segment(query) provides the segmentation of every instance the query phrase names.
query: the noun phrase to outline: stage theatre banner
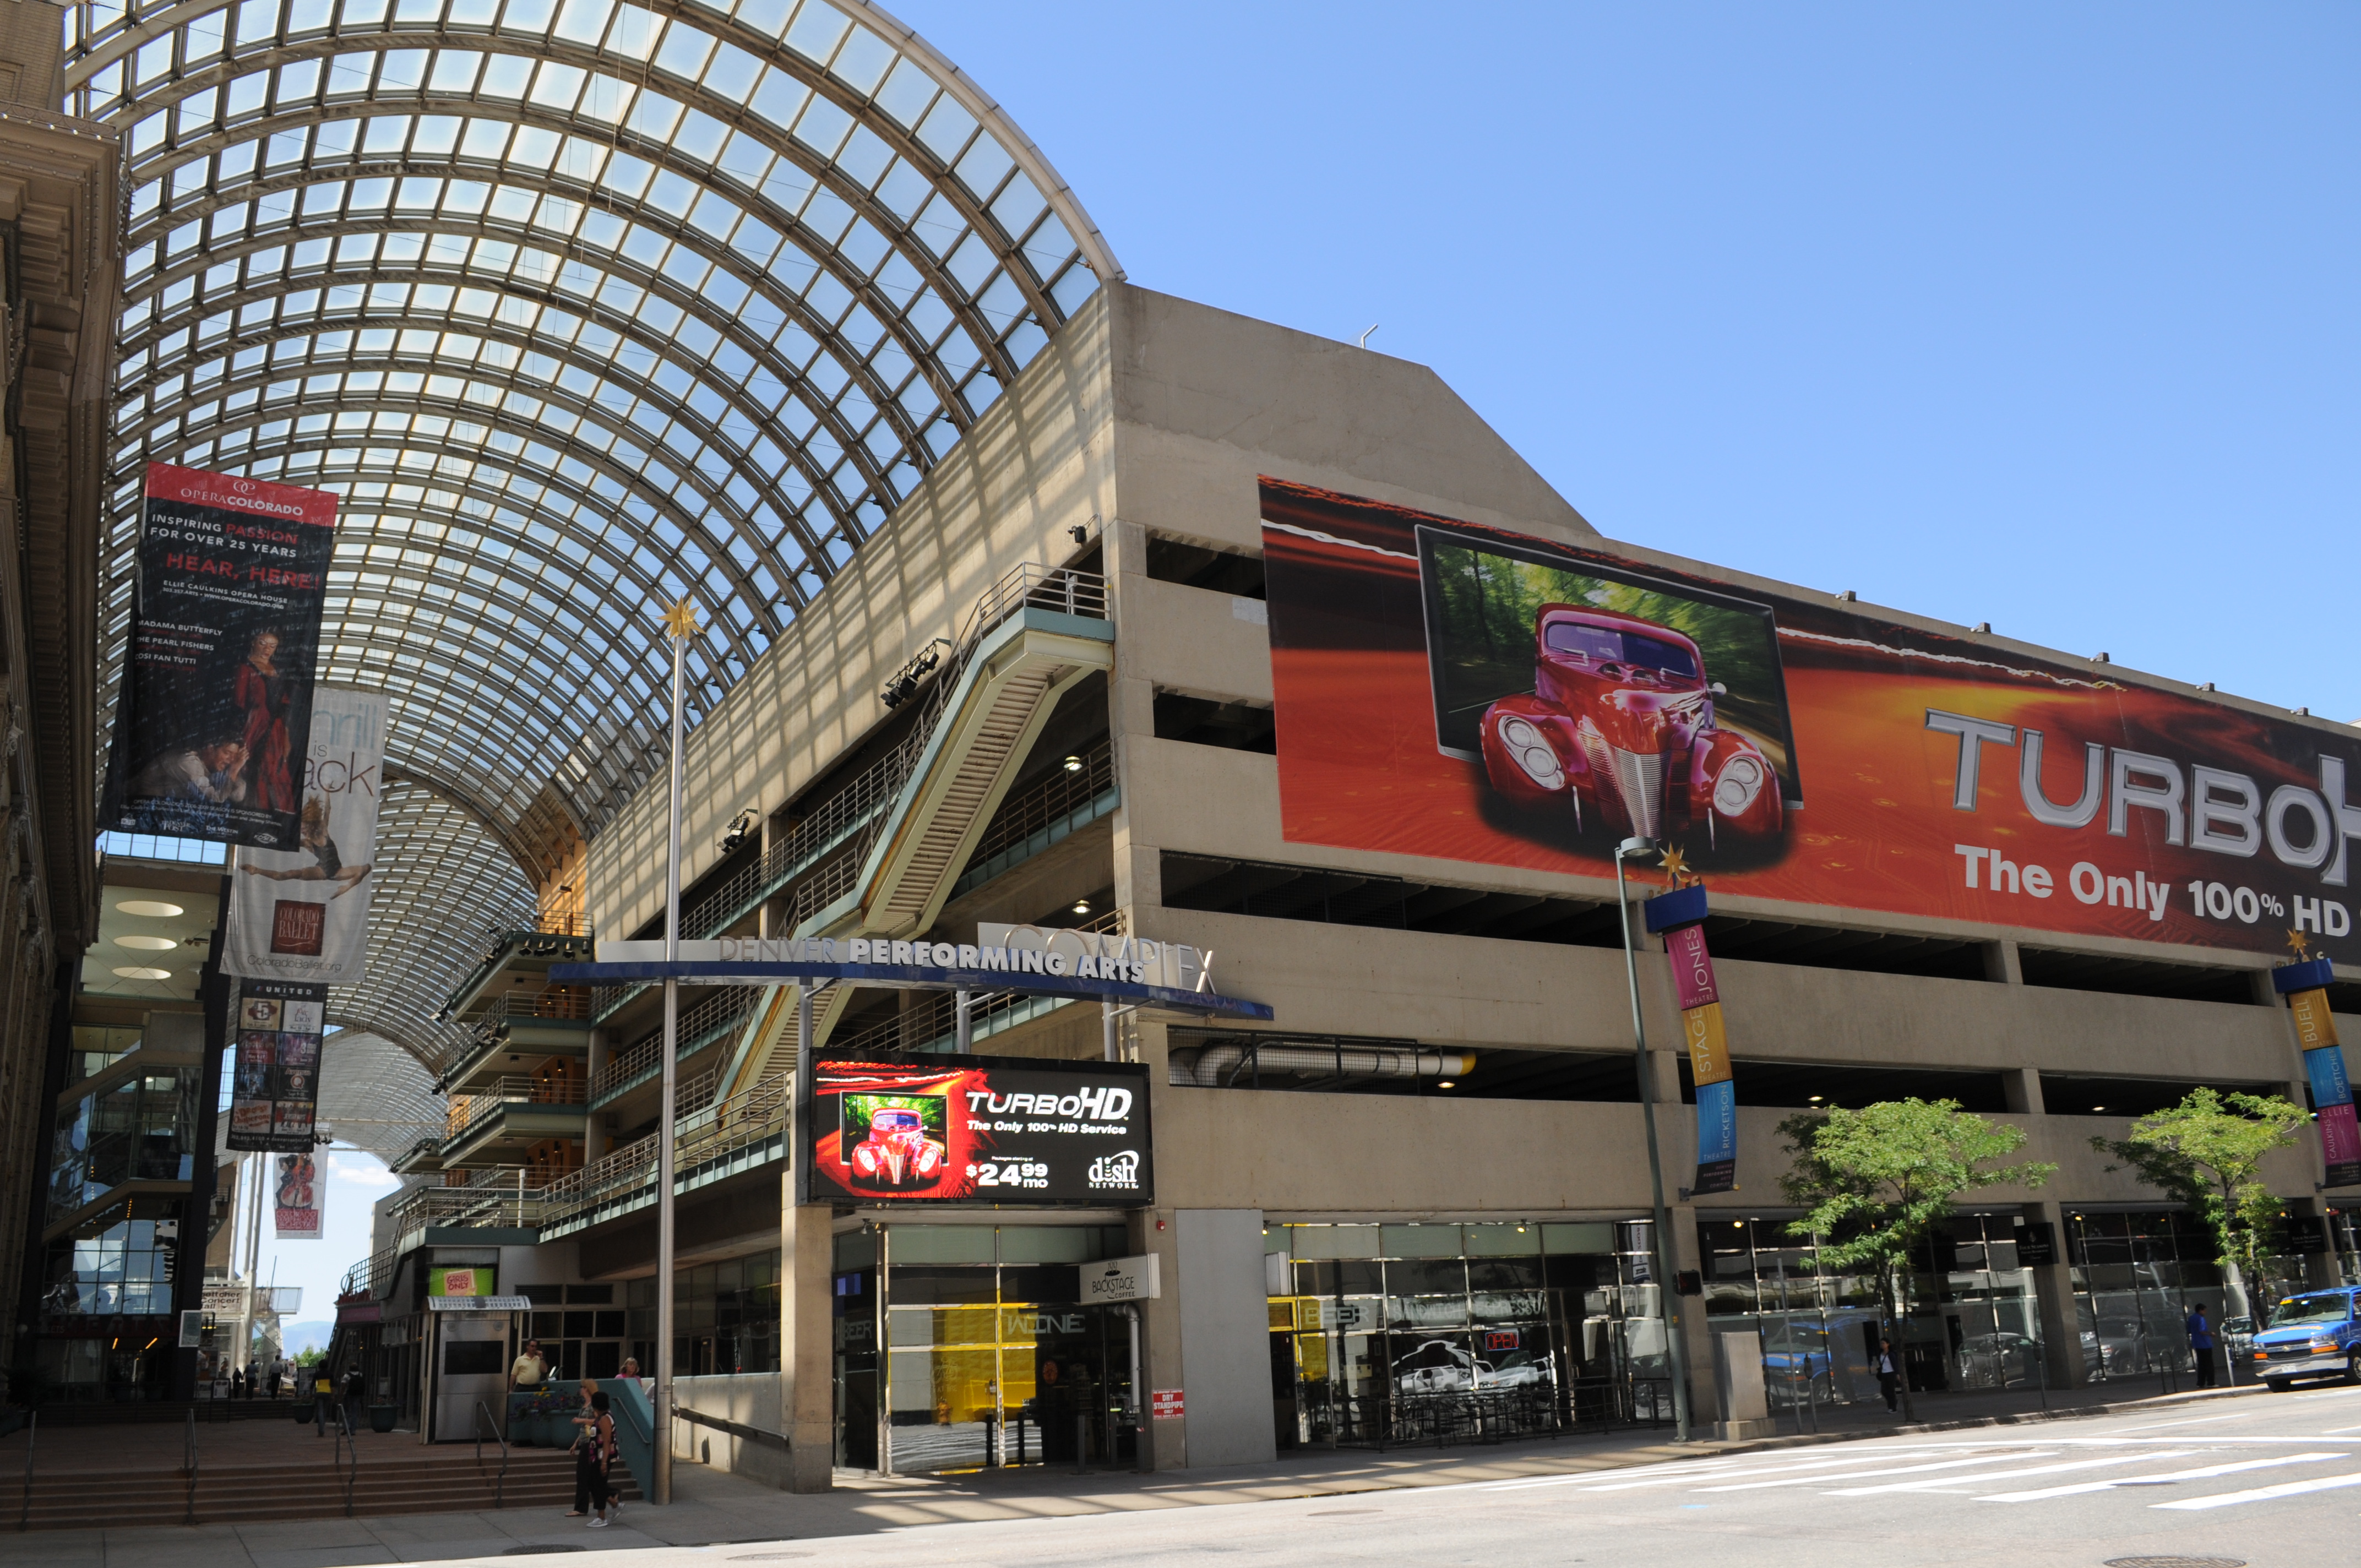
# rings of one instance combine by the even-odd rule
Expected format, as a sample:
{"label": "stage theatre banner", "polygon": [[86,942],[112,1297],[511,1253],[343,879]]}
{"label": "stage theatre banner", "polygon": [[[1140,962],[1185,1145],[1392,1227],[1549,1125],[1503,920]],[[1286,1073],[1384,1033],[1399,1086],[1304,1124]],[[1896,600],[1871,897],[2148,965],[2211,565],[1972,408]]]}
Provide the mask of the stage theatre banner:
{"label": "stage theatre banner", "polygon": [[2326,987],[2333,982],[2332,965],[2323,958],[2281,966],[2273,971],[2274,988],[2287,999],[2296,1027],[2323,1144],[2326,1171],[2325,1185],[2332,1189],[2361,1185],[2361,1128],[2357,1126],[2346,1063],[2335,1031]]}
{"label": "stage theatre banner", "polygon": [[1613,846],[1634,831],[1680,848],[1716,894],[2247,951],[2283,951],[2290,929],[2334,959],[2361,962],[2353,927],[2361,821],[2361,732],[2116,679],[2103,667],[2045,662],[1984,639],[1878,621],[1831,599],[1775,593],[1679,568],[1266,479],[1260,498],[1284,838],[1298,842],[1612,878]]}
{"label": "stage theatre banner", "polygon": [[1664,937],[1695,1087],[1698,1143],[1691,1194],[1703,1195],[1733,1190],[1736,1154],[1735,1089],[1723,1017],[1703,927],[1708,912],[1705,889],[1690,884],[1649,900],[1642,905],[1647,930]]}
{"label": "stage theatre banner", "polygon": [[325,985],[250,980],[240,981],[236,1013],[236,1054],[226,1146],[233,1150],[308,1155],[313,1150],[319,1066],[324,1030]]}
{"label": "stage theatre banner", "polygon": [[136,594],[110,756],[104,824],[109,828],[275,850],[296,845],[324,594],[333,550],[336,498],[333,494],[152,463],[148,469]]}
{"label": "stage theatre banner", "polygon": [[282,1240],[321,1240],[323,1234],[323,1188],[315,1154],[308,1150],[302,1153],[282,1153],[274,1157],[274,1199],[276,1236]]}
{"label": "stage theatre banner", "polygon": [[1137,1064],[1048,1064],[1037,1059],[929,1056],[899,1060],[815,1059],[810,1113],[797,1117],[809,1154],[797,1163],[809,1187],[796,1201],[906,1204],[957,1203],[1053,1207],[1136,1207],[1153,1203],[1153,1179],[1146,1069]]}
{"label": "stage theatre banner", "polygon": [[295,847],[285,850],[240,850],[236,853],[222,969],[247,978],[357,985],[366,979],[366,938],[388,703],[384,694],[324,686],[313,692],[308,744],[302,757],[299,828]]}

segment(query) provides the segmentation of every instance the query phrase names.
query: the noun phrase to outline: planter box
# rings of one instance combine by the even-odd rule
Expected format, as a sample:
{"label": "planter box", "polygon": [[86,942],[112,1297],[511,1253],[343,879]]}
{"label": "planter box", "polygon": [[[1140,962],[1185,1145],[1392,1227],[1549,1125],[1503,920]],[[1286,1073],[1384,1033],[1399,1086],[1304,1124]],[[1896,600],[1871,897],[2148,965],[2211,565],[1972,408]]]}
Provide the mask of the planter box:
{"label": "planter box", "polygon": [[370,1406],[368,1410],[368,1422],[371,1431],[379,1433],[390,1433],[394,1429],[399,1414],[399,1408],[391,1405]]}

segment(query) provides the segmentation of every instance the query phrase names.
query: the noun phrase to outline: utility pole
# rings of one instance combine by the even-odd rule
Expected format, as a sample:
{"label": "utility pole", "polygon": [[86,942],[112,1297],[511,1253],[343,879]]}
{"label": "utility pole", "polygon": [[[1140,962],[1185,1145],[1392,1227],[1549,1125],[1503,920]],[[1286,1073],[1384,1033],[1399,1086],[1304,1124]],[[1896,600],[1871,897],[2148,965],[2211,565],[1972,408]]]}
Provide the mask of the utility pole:
{"label": "utility pole", "polygon": [[1634,836],[1620,842],[1614,854],[1621,927],[1633,1026],[1640,1097],[1642,1106],[1653,1204],[1654,1268],[1664,1306],[1671,1363],[1676,1442],[1687,1442],[1691,1437],[1691,1416],[1686,1349],[1678,1306],[1677,1276],[1673,1266],[1675,1257],[1663,1185],[1654,1106],[1655,1095],[1648,1058],[1642,1006],[1636,974],[1636,951],[1624,874],[1625,857],[1654,852],[1656,845],[1648,839]]}
{"label": "utility pole", "polygon": [[665,612],[664,619],[672,645],[670,791],[665,894],[666,972],[664,982],[664,1012],[657,1163],[658,1241],[656,1264],[657,1341],[655,1347],[655,1399],[653,1412],[653,1465],[652,1501],[664,1506],[672,1502],[672,1456],[675,1364],[675,1140],[678,1025],[678,977],[669,968],[679,960],[682,861],[686,648],[697,630],[696,607],[686,596]]}

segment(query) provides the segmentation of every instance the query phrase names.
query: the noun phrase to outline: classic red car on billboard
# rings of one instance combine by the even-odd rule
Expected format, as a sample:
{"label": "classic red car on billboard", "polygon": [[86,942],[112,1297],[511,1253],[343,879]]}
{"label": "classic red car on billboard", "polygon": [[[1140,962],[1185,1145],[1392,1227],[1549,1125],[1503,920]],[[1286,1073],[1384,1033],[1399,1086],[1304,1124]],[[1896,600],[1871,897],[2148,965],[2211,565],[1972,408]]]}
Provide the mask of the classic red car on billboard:
{"label": "classic red car on billboard", "polygon": [[1481,723],[1482,755],[1491,786],[1519,805],[1570,806],[1578,829],[1587,818],[1653,839],[1702,828],[1710,848],[1726,830],[1749,840],[1773,837],[1782,829],[1784,810],[1778,781],[1763,752],[1749,738],[1715,724],[1714,698],[1723,688],[1708,681],[1698,644],[1676,630],[1634,617],[1576,605],[1547,604],[1536,618],[1534,692],[1503,697],[1490,704]]}

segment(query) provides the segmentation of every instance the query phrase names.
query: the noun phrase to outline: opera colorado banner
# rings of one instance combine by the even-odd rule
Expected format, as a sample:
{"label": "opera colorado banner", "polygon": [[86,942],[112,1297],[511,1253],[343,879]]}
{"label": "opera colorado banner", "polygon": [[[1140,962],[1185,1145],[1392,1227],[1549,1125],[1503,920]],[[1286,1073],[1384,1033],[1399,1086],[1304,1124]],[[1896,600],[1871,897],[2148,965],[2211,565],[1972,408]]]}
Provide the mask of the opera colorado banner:
{"label": "opera colorado banner", "polygon": [[104,822],[110,828],[271,849],[293,846],[298,839],[306,737],[311,733],[313,668],[334,539],[335,496],[324,492],[152,463],[148,470],[137,582],[114,731]]}
{"label": "opera colorado banner", "polygon": [[1642,905],[1647,930],[1664,937],[1696,1093],[1698,1142],[1692,1195],[1733,1191],[1736,1154],[1735,1088],[1724,1022],[1704,928],[1708,910],[1704,887],[1689,884],[1649,900]]}
{"label": "opera colorado banner", "polygon": [[313,692],[309,743],[302,756],[298,832],[293,849],[238,850],[236,856],[221,967],[227,972],[249,978],[357,985],[366,979],[366,938],[388,703],[384,694],[324,686]]}
{"label": "opera colorado banner", "polygon": [[319,1240],[323,1238],[323,1188],[316,1156],[308,1149],[302,1153],[281,1153],[273,1157],[275,1234],[280,1240]]}
{"label": "opera colorado banner", "polygon": [[2282,952],[2290,930],[2338,961],[2361,961],[2354,918],[2361,819],[2361,731],[2023,652],[1991,638],[1869,618],[1836,602],[1266,478],[1260,496],[1283,838],[1301,842],[1612,878],[1614,845],[1634,833],[1680,848],[1721,899],[1751,898],[2254,952]]}

